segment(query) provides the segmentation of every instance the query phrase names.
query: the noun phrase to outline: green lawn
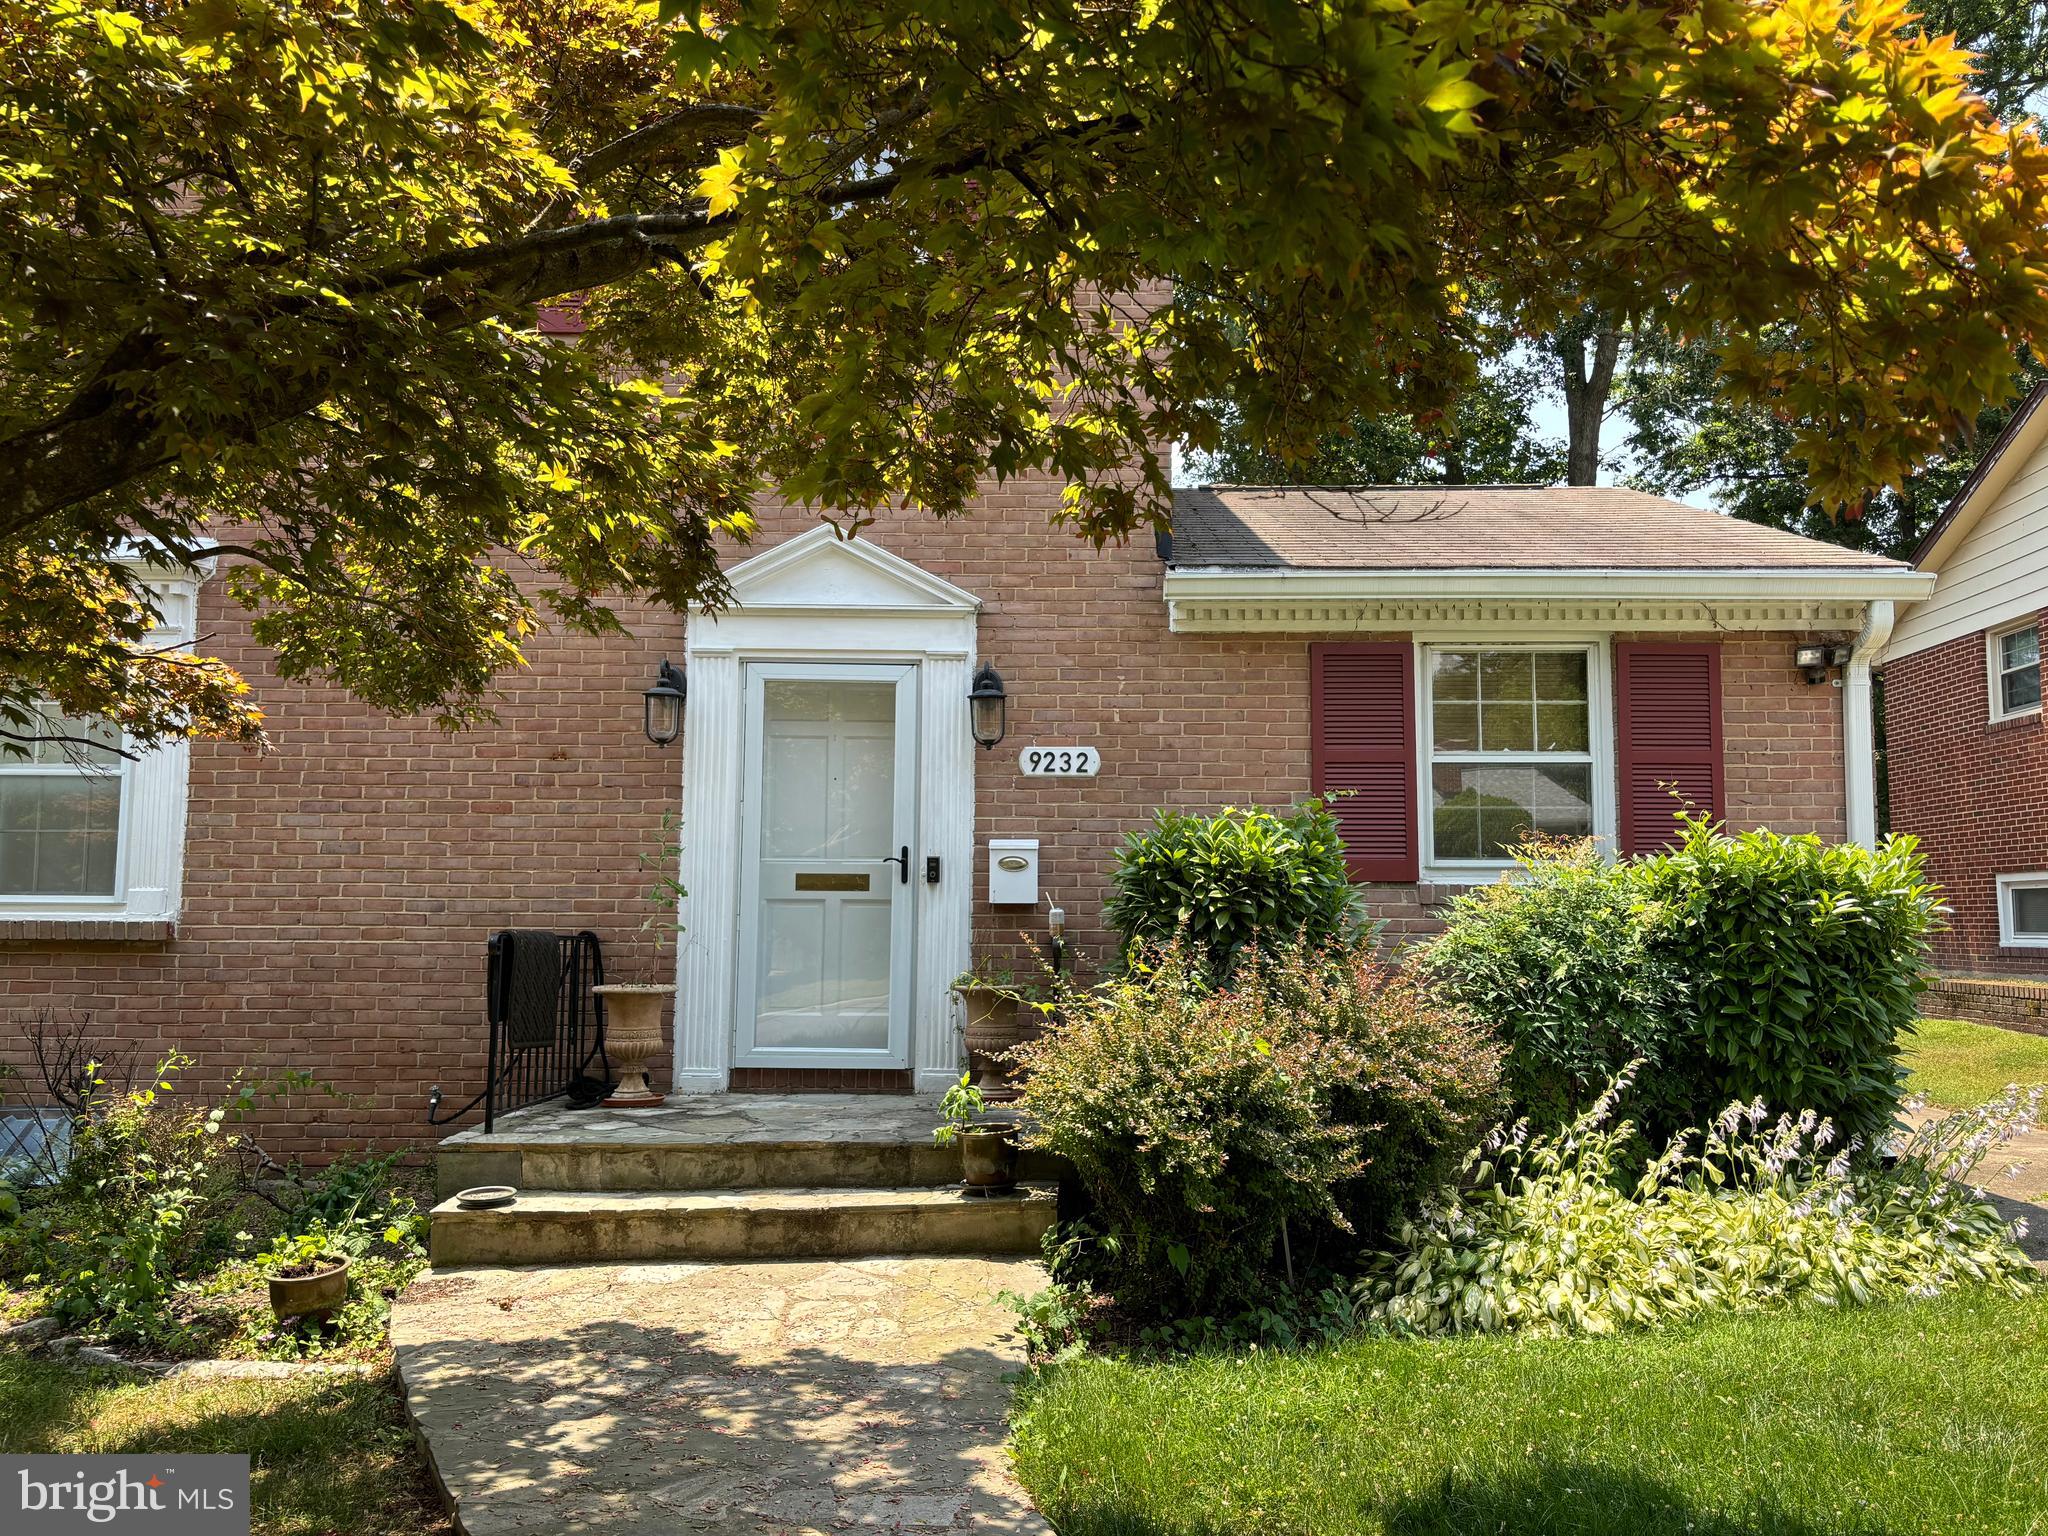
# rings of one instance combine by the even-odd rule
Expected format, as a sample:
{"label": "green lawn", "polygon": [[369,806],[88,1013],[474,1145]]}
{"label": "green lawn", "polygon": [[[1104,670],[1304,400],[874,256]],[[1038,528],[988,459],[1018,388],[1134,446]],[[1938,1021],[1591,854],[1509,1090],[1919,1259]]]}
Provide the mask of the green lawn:
{"label": "green lawn", "polygon": [[2029,1086],[2048,1084],[2048,1038],[1960,1020],[1930,1019],[1920,1021],[1904,1058],[1912,1073],[1909,1091],[1925,1094],[1934,1106],[1951,1109],[1972,1107],[2000,1093],[2011,1083]]}
{"label": "green lawn", "polygon": [[83,1371],[11,1350],[0,1351],[0,1452],[111,1452],[248,1453],[252,1459],[253,1530],[261,1536],[442,1536],[451,1528],[388,1377],[193,1384],[138,1380],[119,1372]]}
{"label": "green lawn", "polygon": [[1839,1314],[1813,1310],[1738,1318],[1673,1332],[1563,1341],[1364,1341],[1313,1354],[1216,1357],[1162,1364],[1089,1359],[1059,1368],[1020,1400],[1015,1447],[1020,1476],[1064,1536],[1364,1536],[1906,1536],[2025,1536],[2048,1532],[2048,1293],[2018,1302],[1978,1295]]}

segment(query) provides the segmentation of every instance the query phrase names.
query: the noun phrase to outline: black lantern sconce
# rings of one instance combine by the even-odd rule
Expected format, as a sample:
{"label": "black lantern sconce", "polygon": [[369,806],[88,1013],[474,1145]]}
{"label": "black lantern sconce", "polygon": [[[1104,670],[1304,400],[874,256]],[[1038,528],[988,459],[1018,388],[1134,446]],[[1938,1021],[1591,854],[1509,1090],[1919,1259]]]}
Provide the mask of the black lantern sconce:
{"label": "black lantern sconce", "polygon": [[1802,644],[1795,649],[1794,664],[1804,675],[1810,685],[1819,685],[1828,682],[1831,669],[1845,667],[1850,659],[1851,647],[1840,645]]}
{"label": "black lantern sconce", "polygon": [[975,742],[984,749],[993,749],[1006,735],[1007,697],[1002,678],[992,665],[984,662],[974,674],[968,696],[970,708],[970,731]]}
{"label": "black lantern sconce", "polygon": [[644,696],[644,729],[649,740],[658,746],[668,746],[681,734],[687,690],[685,674],[665,657],[660,665],[655,685],[646,690]]}

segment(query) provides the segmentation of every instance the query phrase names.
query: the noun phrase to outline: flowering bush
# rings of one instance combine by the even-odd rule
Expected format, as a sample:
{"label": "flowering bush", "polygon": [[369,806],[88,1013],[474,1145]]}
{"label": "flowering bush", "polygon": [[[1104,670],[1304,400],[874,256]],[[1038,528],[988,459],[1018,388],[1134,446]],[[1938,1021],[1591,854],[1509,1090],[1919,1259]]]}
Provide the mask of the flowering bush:
{"label": "flowering bush", "polygon": [[1959,1181],[1993,1144],[2031,1127],[2042,1093],[2012,1091],[1978,1109],[1935,1122],[1913,1137],[1890,1172],[1857,1167],[1855,1141],[1836,1147],[1832,1125],[1808,1111],[1770,1121],[1761,1101],[1732,1105],[1701,1133],[1682,1133],[1629,1185],[1619,1176],[1634,1132],[1613,1115],[1627,1072],[1590,1109],[1559,1134],[1531,1136],[1526,1122],[1498,1132],[1466,1160],[1469,1183],[1402,1229],[1399,1252],[1384,1256],[1360,1286],[1371,1319],[1398,1330],[1435,1334],[1523,1331],[1553,1336],[1655,1326],[1715,1311],[1739,1311],[1802,1300],[1841,1305],[1932,1294],[1961,1284],[1989,1284],[2016,1291],[2036,1278],[2005,1221]]}
{"label": "flowering bush", "polygon": [[1128,975],[1065,999],[1057,1026],[1018,1050],[1028,1142],[1070,1160],[1094,1205],[1093,1278],[1135,1315],[1182,1316],[1245,1305],[1288,1260],[1277,1248],[1289,1231],[1292,1241],[1372,1232],[1419,1197],[1495,1106],[1499,1053],[1468,1019],[1435,1003],[1417,981],[1397,979],[1360,957],[1295,956],[1270,964],[1242,966],[1228,988],[1209,987],[1199,951],[1177,944],[1137,955]]}

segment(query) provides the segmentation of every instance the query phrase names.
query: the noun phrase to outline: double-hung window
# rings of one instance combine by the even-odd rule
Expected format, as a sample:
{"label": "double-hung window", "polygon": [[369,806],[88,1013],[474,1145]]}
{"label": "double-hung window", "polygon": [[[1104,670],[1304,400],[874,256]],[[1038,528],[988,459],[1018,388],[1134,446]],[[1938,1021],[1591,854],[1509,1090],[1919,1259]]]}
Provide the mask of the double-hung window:
{"label": "double-hung window", "polygon": [[[47,704],[26,728],[9,721],[10,735],[37,739],[19,743],[24,751],[0,751],[0,937],[15,923],[78,923],[90,925],[93,938],[167,939],[178,914],[183,872],[190,748],[178,740],[135,755],[115,723],[69,716]],[[204,570],[142,562],[133,565],[157,602],[162,620],[147,641],[153,647],[173,649],[189,645],[197,629],[198,593]]]}
{"label": "double-hung window", "polygon": [[1425,863],[1441,867],[1498,865],[1510,860],[1513,847],[1535,835],[1583,838],[1601,830],[1597,762],[1600,691],[1594,646],[1544,648],[1443,645],[1426,649],[1423,676],[1428,788]]}
{"label": "double-hung window", "polygon": [[106,722],[67,716],[46,707],[28,733],[39,739],[25,744],[26,754],[0,753],[0,901],[29,901],[90,909],[120,902],[123,895],[122,865],[124,814],[129,778],[119,730]]}
{"label": "double-hung window", "polygon": [[1989,662],[1991,689],[1991,719],[1996,720],[2038,712],[2042,703],[2039,633],[2036,621],[2031,618],[2023,625],[1989,635]]}

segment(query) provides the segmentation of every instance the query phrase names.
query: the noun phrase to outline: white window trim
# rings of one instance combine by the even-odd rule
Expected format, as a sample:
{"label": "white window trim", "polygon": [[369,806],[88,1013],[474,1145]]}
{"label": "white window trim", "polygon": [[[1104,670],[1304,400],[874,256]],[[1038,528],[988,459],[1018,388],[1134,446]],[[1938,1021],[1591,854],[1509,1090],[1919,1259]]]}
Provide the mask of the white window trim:
{"label": "white window trim", "polygon": [[2048,934],[2034,935],[2017,933],[2014,924],[2014,893],[2021,889],[2048,888],[2048,872],[2001,874],[1995,878],[2001,948],[2048,949]]}
{"label": "white window trim", "polygon": [[2038,614],[2028,616],[2024,622],[2009,624],[1986,632],[1987,685],[1988,689],[1989,721],[1993,723],[2039,715],[2042,707],[2040,703],[2010,711],[2002,709],[2002,640],[2009,635],[2038,629]]}
{"label": "white window trim", "polygon": [[[0,924],[34,921],[132,922],[139,927],[176,921],[181,900],[190,758],[189,742],[176,740],[120,765],[123,783],[116,863],[116,894],[111,897],[67,897],[0,894]],[[127,563],[149,584],[162,618],[144,643],[151,646],[189,645],[196,637],[199,588],[211,573],[210,563],[196,569],[164,566],[137,557]]]}
{"label": "white window trim", "polygon": [[[1494,635],[1461,631],[1441,634],[1416,634],[1413,679],[1417,756],[1415,765],[1419,878],[1425,884],[1469,885],[1490,883],[1516,866],[1512,861],[1436,859],[1431,807],[1434,749],[1429,683],[1434,652],[1448,650],[1585,651],[1588,660],[1589,750],[1592,787],[1593,837],[1606,851],[1615,847],[1617,818],[1614,708],[1610,635]],[[1484,762],[1495,756],[1507,761],[1508,754],[1459,753],[1456,762]],[[1531,754],[1513,754],[1518,761]]]}

